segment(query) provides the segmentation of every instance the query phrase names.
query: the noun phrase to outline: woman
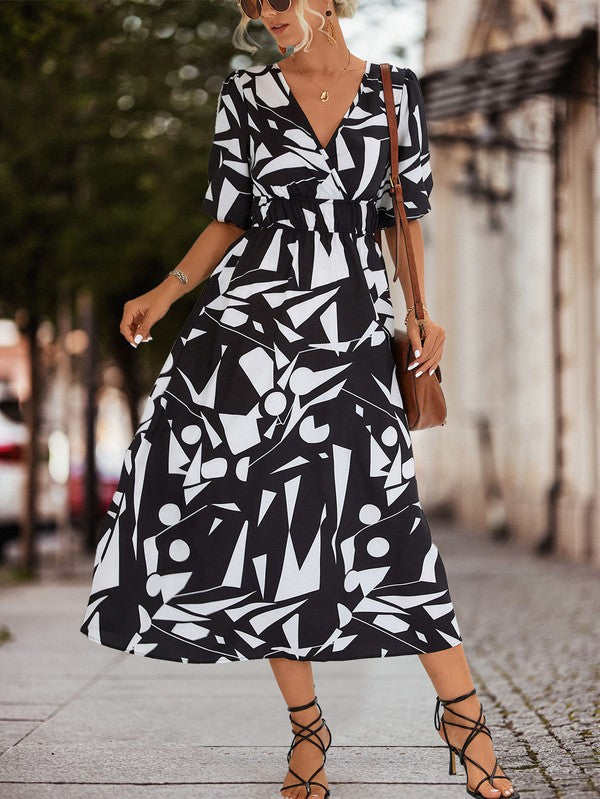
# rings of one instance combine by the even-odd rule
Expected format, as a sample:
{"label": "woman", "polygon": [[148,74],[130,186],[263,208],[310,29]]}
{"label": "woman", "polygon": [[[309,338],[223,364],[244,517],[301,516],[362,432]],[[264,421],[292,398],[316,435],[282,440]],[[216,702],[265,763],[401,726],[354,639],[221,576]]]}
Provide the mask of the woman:
{"label": "woman", "polygon": [[[465,657],[442,562],[419,501],[410,439],[390,347],[393,315],[385,266],[373,232],[384,227],[391,247],[395,236],[390,186],[389,138],[379,66],[349,53],[337,17],[354,15],[357,0],[243,0],[235,43],[251,51],[243,36],[250,17],[262,20],[281,50],[295,49],[282,63],[237,69],[225,78],[219,97],[214,139],[209,158],[209,182],[202,208],[214,218],[179,264],[155,289],[125,304],[120,331],[133,346],[150,339],[151,327],[180,296],[206,280],[204,289],[160,372],[124,462],[120,482],[100,531],[91,592],[81,631],[97,643],[142,655],[185,662],[226,662],[267,657],[290,713],[293,733],[282,797],[330,797],[324,765],[332,737],[315,695],[311,662],[418,654],[438,694],[435,723],[450,752],[451,774],[456,752],[466,767],[468,793],[480,797],[518,796],[495,759],[489,733]],[[398,114],[401,180],[422,285],[424,254],[419,218],[428,211],[432,185],[423,97],[414,71],[391,67]],[[405,320],[415,351],[417,375],[438,367],[446,331],[429,318],[422,350],[413,310]],[[401,280],[408,307],[412,298],[406,262]]]}

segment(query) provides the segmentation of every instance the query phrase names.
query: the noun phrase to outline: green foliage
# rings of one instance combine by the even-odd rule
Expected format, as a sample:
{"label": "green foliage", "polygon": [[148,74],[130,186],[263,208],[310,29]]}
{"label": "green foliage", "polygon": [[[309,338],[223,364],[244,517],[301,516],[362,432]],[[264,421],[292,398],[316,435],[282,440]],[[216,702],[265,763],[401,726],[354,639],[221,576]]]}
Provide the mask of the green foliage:
{"label": "green foliage", "polygon": [[[0,204],[5,211],[0,216],[0,296],[7,312],[21,306],[36,314],[54,317],[58,294],[71,298],[79,287],[90,287],[95,297],[103,354],[126,344],[117,331],[124,302],[154,287],[178,262],[210,219],[199,210],[207,183],[206,166],[214,128],[217,95],[225,73],[252,60],[232,46],[231,35],[240,15],[232,0],[100,0],[11,0],[0,3]],[[198,294],[181,299],[155,328],[153,344],[143,352],[156,366],[165,356]],[[255,60],[269,59],[267,38],[253,27],[251,36],[265,45]]]}

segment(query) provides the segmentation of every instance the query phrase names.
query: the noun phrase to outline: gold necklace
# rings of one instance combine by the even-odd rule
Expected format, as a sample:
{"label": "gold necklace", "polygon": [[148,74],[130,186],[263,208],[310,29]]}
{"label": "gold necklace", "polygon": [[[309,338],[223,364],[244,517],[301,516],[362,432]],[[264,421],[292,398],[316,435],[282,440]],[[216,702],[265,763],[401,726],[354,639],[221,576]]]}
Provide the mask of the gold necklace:
{"label": "gold necklace", "polygon": [[[321,90],[320,98],[322,102],[328,101],[329,97],[329,93],[328,89],[336,83],[344,72],[347,70],[350,62],[350,52],[348,49],[348,62],[344,68],[338,76],[329,87],[325,88],[322,87],[317,84],[306,74],[302,68],[297,65],[297,68],[315,85]],[[294,58],[295,54],[291,57]]]}

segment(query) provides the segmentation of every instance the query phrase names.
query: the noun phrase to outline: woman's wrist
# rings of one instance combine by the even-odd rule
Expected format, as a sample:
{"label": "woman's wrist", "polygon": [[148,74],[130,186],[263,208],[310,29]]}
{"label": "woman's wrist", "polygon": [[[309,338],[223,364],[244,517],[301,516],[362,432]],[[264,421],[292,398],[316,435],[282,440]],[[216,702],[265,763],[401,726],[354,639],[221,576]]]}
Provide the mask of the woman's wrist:
{"label": "woman's wrist", "polygon": [[[406,312],[404,323],[407,324],[409,319],[411,315],[416,319],[416,315],[415,306],[414,305],[407,307]],[[423,314],[422,318],[426,319],[430,318],[426,305],[422,302]]]}
{"label": "woman's wrist", "polygon": [[185,294],[186,294],[189,289],[189,283],[185,284],[180,281],[175,275],[167,275],[159,286],[162,292],[173,302]]}

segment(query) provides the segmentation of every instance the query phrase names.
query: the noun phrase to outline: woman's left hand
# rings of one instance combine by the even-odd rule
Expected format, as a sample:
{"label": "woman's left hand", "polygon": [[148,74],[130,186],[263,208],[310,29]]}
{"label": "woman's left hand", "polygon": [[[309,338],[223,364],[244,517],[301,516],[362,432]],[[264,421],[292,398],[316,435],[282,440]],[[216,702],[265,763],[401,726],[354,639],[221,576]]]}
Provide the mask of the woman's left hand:
{"label": "woman's left hand", "polygon": [[423,344],[421,346],[420,330],[413,313],[409,317],[406,326],[407,331],[416,359],[409,364],[408,369],[418,368],[415,377],[418,377],[427,371],[432,375],[440,362],[442,355],[446,332],[444,328],[425,315],[425,327]]}

